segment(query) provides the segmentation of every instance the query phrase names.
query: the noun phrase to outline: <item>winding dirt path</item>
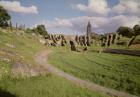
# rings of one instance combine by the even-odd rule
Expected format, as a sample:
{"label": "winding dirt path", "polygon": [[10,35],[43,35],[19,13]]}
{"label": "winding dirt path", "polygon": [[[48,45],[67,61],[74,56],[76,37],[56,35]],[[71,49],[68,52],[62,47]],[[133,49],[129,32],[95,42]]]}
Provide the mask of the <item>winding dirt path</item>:
{"label": "winding dirt path", "polygon": [[88,81],[84,80],[81,79],[67,73],[57,68],[52,65],[51,65],[47,62],[48,56],[48,54],[52,52],[53,51],[44,50],[46,51],[42,51],[36,54],[35,57],[36,62],[44,67],[44,69],[48,70],[49,72],[64,78],[68,80],[77,85],[79,85],[86,88],[99,92],[103,92],[104,93],[109,94],[116,97],[138,97],[127,93],[122,92],[112,89],[104,87]]}

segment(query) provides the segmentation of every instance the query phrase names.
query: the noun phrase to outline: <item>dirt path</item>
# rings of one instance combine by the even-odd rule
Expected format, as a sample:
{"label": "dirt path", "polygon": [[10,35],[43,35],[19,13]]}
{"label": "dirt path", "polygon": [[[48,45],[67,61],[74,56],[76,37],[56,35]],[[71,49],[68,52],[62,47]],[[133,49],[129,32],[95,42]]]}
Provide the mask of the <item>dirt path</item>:
{"label": "dirt path", "polygon": [[47,63],[48,54],[52,52],[50,51],[46,51],[48,50],[44,51],[43,51],[36,54],[35,57],[36,62],[41,65],[47,70],[51,73],[55,74],[68,80],[75,84],[79,85],[86,88],[99,92],[107,93],[108,94],[112,95],[116,97],[138,97],[136,96],[122,92],[118,91],[113,89],[107,88],[104,87],[88,81],[84,80],[81,79],[67,73],[55,67],[54,66]]}

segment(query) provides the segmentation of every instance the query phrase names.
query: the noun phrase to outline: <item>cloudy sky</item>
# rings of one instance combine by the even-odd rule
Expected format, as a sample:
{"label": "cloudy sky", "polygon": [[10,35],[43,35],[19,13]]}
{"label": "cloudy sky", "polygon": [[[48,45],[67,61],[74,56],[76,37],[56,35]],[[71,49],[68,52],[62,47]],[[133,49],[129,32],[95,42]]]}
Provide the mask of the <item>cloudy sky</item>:
{"label": "cloudy sky", "polygon": [[112,32],[116,31],[117,28],[121,26],[126,26],[133,27],[133,25],[138,24],[140,20],[140,0],[0,0],[0,5],[7,9],[10,14],[11,14],[12,18],[12,22],[14,25],[17,21],[18,24],[24,24],[28,27],[33,27],[37,25],[38,24],[44,24],[49,33],[54,33],[75,34],[84,34],[86,31],[86,26],[89,20],[91,22],[92,26],[92,31],[94,32],[101,33]]}

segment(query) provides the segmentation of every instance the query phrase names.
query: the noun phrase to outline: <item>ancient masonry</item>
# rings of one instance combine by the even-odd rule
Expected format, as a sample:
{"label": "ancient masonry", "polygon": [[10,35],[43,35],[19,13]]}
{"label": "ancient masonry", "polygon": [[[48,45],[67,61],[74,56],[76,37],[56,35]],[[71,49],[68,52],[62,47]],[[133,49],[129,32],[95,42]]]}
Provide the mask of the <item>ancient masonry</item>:
{"label": "ancient masonry", "polygon": [[91,30],[91,25],[89,20],[87,27],[87,46],[90,46],[90,42]]}
{"label": "ancient masonry", "polygon": [[91,34],[92,34],[90,21],[89,21],[87,26],[86,33],[85,35],[77,36],[75,38],[75,42],[79,45],[84,46],[87,47],[85,46],[90,46],[91,44]]}

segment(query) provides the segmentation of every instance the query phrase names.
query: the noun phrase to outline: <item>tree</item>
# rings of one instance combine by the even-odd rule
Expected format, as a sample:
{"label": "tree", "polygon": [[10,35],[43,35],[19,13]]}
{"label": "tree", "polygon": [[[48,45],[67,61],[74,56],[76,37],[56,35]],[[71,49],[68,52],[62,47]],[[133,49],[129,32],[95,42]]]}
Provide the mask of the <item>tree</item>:
{"label": "tree", "polygon": [[28,28],[24,31],[27,33],[34,33],[34,31],[32,29]]}
{"label": "tree", "polygon": [[36,32],[45,37],[49,34],[48,33],[46,30],[44,25],[36,25],[38,26],[34,29],[35,31]]}
{"label": "tree", "polygon": [[140,35],[140,25],[136,24],[138,25],[134,25],[133,29],[134,33],[134,35],[130,41],[129,40],[128,47],[133,43],[133,42],[138,35]]}
{"label": "tree", "polygon": [[1,6],[0,7],[0,27],[8,27],[8,25],[9,27],[8,22],[11,18],[11,17],[5,9]]}
{"label": "tree", "polygon": [[119,34],[123,36],[132,37],[134,34],[133,29],[132,29],[128,27],[119,27],[117,31],[118,33]]}
{"label": "tree", "polygon": [[140,25],[134,25],[133,30],[134,30],[134,34],[135,36],[140,35]]}

